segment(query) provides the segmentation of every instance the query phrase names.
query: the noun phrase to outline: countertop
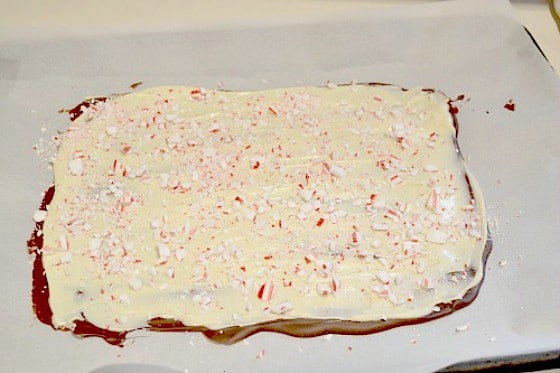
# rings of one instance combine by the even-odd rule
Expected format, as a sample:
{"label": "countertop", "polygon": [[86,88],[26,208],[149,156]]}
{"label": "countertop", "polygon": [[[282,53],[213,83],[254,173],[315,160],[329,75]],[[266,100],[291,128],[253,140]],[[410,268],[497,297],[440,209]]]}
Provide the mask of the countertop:
{"label": "countertop", "polygon": [[[286,15],[294,16],[343,14],[347,11],[434,2],[429,0],[370,0],[298,0],[277,1],[273,0],[242,0],[233,2],[220,0],[196,1],[169,0],[164,2],[141,0],[122,0],[117,2],[109,0],[99,0],[87,2],[80,2],[79,7],[69,1],[45,0],[32,0],[23,2],[15,0],[2,0],[2,8],[7,11],[0,12],[0,40],[14,38],[43,38],[62,33],[71,32],[78,35],[82,34],[137,31],[150,27],[172,27],[179,24],[188,24],[194,27],[208,24],[257,19],[261,18],[269,20]],[[560,33],[551,14],[546,0],[510,0],[520,20],[533,36],[556,71],[560,71]]]}

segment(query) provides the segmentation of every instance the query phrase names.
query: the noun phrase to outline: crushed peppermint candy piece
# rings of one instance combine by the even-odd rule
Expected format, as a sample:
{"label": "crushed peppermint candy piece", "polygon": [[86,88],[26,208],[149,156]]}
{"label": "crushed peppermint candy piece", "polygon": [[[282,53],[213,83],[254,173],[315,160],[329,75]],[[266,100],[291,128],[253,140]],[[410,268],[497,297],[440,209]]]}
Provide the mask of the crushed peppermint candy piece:
{"label": "crushed peppermint candy piece", "polygon": [[89,241],[88,246],[88,247],[90,251],[94,251],[98,250],[101,246],[102,244],[102,240],[98,238],[93,238]]}
{"label": "crushed peppermint candy piece", "polygon": [[378,273],[377,271],[377,278],[383,283],[388,284],[390,280],[389,274],[387,272],[383,271],[379,271]]}
{"label": "crushed peppermint candy piece", "polygon": [[72,261],[72,252],[68,252],[67,250],[60,258],[60,263],[63,264],[71,263]]}
{"label": "crushed peppermint candy piece", "polygon": [[193,303],[197,305],[202,308],[206,308],[207,307],[211,304],[213,300],[209,295],[204,292],[200,292],[200,293],[195,294],[192,299]]}
{"label": "crushed peppermint candy piece", "polygon": [[346,171],[341,167],[335,165],[331,165],[329,169],[329,173],[333,176],[341,178],[346,177]]}
{"label": "crushed peppermint candy piece", "polygon": [[436,166],[429,164],[427,166],[426,164],[423,168],[424,171],[432,173],[438,172],[438,168]]}
{"label": "crushed peppermint candy piece", "polygon": [[170,175],[166,173],[163,173],[159,175],[157,181],[158,179],[159,186],[162,188],[167,188],[170,176]]}
{"label": "crushed peppermint candy piece", "polygon": [[105,129],[106,133],[110,136],[115,136],[117,134],[118,130],[118,128],[114,126],[107,126]]}
{"label": "crushed peppermint candy piece", "polygon": [[66,236],[62,234],[60,236],[59,234],[58,243],[59,249],[62,251],[68,251],[69,247],[69,244]]}
{"label": "crushed peppermint candy piece", "polygon": [[469,231],[469,236],[474,237],[472,238],[480,239],[482,237],[481,233],[477,230],[474,229]]}
{"label": "crushed peppermint candy piece", "polygon": [[129,286],[134,290],[139,290],[142,288],[143,284],[141,280],[139,278],[133,277],[134,278],[130,278],[128,281]]}
{"label": "crushed peppermint candy piece", "polygon": [[371,228],[375,231],[385,231],[389,230],[389,225],[388,225],[384,223],[373,223],[371,226]]}
{"label": "crushed peppermint candy piece", "polygon": [[269,308],[271,313],[280,315],[284,314],[289,311],[293,310],[293,305],[291,301],[287,300],[284,301]]}
{"label": "crushed peppermint candy piece", "polygon": [[320,282],[318,282],[316,287],[317,293],[323,296],[326,296],[332,293],[333,291],[332,287],[327,285],[326,283]]}
{"label": "crushed peppermint candy piece", "polygon": [[78,158],[74,159],[73,159],[68,162],[68,168],[70,172],[71,175],[78,176],[82,176],[83,174],[83,163],[82,159]]}
{"label": "crushed peppermint candy piece", "polygon": [[403,180],[399,174],[395,174],[387,177],[387,179],[391,185],[396,186],[394,185],[400,184],[404,181]]}
{"label": "crushed peppermint candy piece", "polygon": [[157,245],[158,253],[159,257],[158,264],[161,264],[166,263],[171,255],[171,251],[170,250],[166,245],[162,243],[158,243]]}
{"label": "crushed peppermint candy piece", "polygon": [[468,322],[467,324],[461,325],[456,327],[455,330],[457,332],[465,332],[469,330],[470,329],[470,325]]}
{"label": "crushed peppermint candy piece", "polygon": [[38,223],[41,222],[45,221],[45,220],[47,216],[47,211],[45,210],[38,210],[34,212],[33,216],[33,220]]}
{"label": "crushed peppermint candy piece", "polygon": [[166,269],[165,272],[167,277],[170,278],[174,278],[175,276],[175,271],[174,269],[170,267],[171,268]]}
{"label": "crushed peppermint candy piece", "polygon": [[426,240],[430,242],[438,244],[444,244],[446,243],[448,239],[448,235],[446,232],[439,230],[431,230],[427,233]]}
{"label": "crushed peppermint candy piece", "polygon": [[274,285],[272,282],[268,281],[263,284],[260,287],[257,293],[257,297],[262,300],[266,301],[270,301],[272,299],[274,292]]}

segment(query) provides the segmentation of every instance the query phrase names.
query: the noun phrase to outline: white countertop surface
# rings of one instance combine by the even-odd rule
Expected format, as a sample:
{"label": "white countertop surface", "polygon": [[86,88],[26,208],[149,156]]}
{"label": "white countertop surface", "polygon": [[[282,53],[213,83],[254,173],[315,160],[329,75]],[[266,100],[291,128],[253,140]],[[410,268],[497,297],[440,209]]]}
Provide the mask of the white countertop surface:
{"label": "white countertop surface", "polygon": [[[271,19],[282,16],[330,15],[363,9],[372,9],[392,6],[436,2],[432,0],[347,0],[241,0],[235,1],[213,0],[202,1],[184,0],[149,1],[145,0],[125,0],[115,1],[109,0],[83,1],[78,3],[65,0],[31,0],[27,1],[11,0],[2,0],[2,8],[7,11],[0,12],[0,39],[23,38],[38,38],[70,32],[78,34],[104,33],[118,31],[122,32],[139,31],[148,27],[163,27],[188,23],[194,27],[217,23],[260,19]],[[531,33],[557,72],[560,70],[560,34],[551,14],[546,0],[510,0],[521,22]]]}

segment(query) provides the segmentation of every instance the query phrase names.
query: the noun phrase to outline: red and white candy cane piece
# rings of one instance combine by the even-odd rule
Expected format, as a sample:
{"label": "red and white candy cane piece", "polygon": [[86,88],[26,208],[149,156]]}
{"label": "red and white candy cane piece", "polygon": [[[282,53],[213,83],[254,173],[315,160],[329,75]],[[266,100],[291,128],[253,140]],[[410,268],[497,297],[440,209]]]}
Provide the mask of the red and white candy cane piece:
{"label": "red and white candy cane piece", "polygon": [[337,292],[340,288],[340,280],[336,277],[332,279],[331,284],[331,285],[333,292]]}
{"label": "red and white candy cane piece", "polygon": [[438,194],[436,189],[432,189],[432,190],[429,195],[426,204],[426,206],[428,209],[435,210],[437,209],[438,201]]}
{"label": "red and white candy cane piece", "polygon": [[274,291],[274,285],[271,281],[267,281],[261,285],[257,293],[257,297],[262,300],[266,301],[270,301],[272,299]]}
{"label": "red and white candy cane piece", "polygon": [[69,247],[68,241],[65,235],[61,234],[59,237],[58,243],[59,245],[59,249],[62,251],[68,251]]}

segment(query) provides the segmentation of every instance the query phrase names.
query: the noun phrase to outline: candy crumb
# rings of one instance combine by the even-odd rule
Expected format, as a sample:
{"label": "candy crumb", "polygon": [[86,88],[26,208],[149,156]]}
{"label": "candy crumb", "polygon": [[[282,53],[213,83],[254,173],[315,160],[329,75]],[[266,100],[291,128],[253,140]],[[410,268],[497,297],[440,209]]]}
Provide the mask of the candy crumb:
{"label": "candy crumb", "polygon": [[42,222],[46,219],[47,213],[47,211],[43,210],[37,210],[33,215],[33,220],[38,223],[41,222]]}
{"label": "candy crumb", "polygon": [[457,332],[465,332],[470,329],[470,324],[466,323],[468,324],[461,325],[456,327],[455,330]]}

